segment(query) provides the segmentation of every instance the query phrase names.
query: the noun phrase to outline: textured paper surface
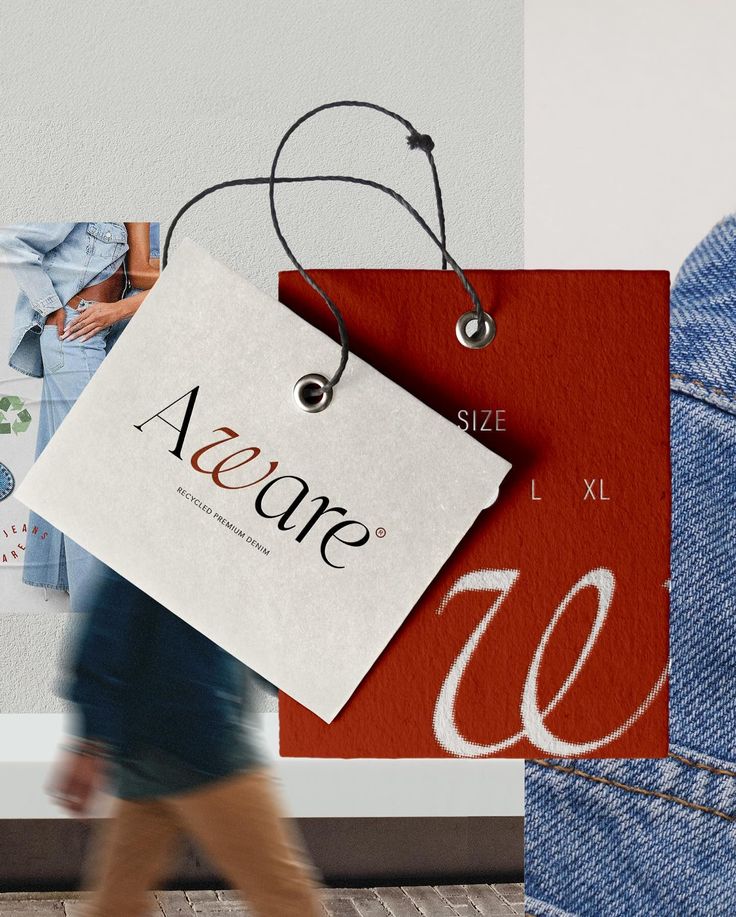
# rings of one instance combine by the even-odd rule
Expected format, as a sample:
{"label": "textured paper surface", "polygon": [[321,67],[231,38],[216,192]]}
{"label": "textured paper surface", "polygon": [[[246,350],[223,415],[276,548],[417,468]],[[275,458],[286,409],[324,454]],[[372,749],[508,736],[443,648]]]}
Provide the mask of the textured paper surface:
{"label": "textured paper surface", "polygon": [[[473,521],[494,498],[510,465],[357,358],[352,358],[330,408],[319,414],[306,414],[295,406],[291,388],[305,372],[331,373],[338,362],[339,346],[189,241],[181,244],[163,275],[19,489],[17,496],[80,544],[328,722],[335,717]],[[331,527],[345,520],[353,525],[328,538]],[[282,515],[300,494],[301,500],[289,516]],[[58,468],[73,469],[60,484]],[[185,435],[179,458],[175,454],[182,429]]]}
{"label": "textured paper surface", "polygon": [[[343,308],[356,353],[514,464],[492,513],[478,520],[345,709],[329,728],[287,697],[281,700],[281,751],[285,755],[331,757],[546,756],[651,757],[667,755],[668,596],[670,521],[668,332],[668,278],[665,272],[589,271],[470,271],[470,278],[499,324],[496,340],[484,350],[468,351],[455,341],[454,323],[469,301],[451,271],[315,271],[316,278]],[[319,327],[332,327],[321,304],[295,273],[281,274],[280,299]]]}

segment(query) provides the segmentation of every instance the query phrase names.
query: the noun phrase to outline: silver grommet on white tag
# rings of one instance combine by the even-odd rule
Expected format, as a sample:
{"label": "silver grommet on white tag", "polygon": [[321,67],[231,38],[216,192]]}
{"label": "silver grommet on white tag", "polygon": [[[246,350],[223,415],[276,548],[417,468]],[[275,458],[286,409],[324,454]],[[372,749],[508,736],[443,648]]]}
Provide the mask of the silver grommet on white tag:
{"label": "silver grommet on white tag", "polygon": [[[482,349],[492,342],[496,334],[496,323],[488,313],[483,312],[483,329],[477,329],[478,321],[477,313],[474,309],[461,315],[456,324],[456,335],[459,342],[464,346],[471,349]],[[469,332],[467,327],[474,323],[475,331]]]}
{"label": "silver grommet on white tag", "polygon": [[296,404],[302,410],[309,413],[317,413],[322,411],[330,404],[333,394],[333,389],[327,387],[328,380],[321,374],[313,373],[301,377],[294,386],[293,393]]}

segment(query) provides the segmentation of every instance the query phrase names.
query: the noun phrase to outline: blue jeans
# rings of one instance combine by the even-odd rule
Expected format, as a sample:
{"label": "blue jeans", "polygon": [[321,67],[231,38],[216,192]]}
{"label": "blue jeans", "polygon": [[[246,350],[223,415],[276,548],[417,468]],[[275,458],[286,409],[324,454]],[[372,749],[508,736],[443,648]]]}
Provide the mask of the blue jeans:
{"label": "blue jeans", "polygon": [[[42,331],[40,344],[44,371],[36,453],[38,457],[73,406],[126,325],[126,320],[116,323],[85,341],[78,340],[62,341],[55,324],[46,325]],[[23,580],[26,584],[69,591],[72,611],[87,610],[84,600],[84,586],[93,568],[94,557],[37,514],[31,511],[29,519],[29,528],[38,527],[39,533],[47,534],[29,539],[24,561]],[[58,484],[62,488],[66,479],[75,473],[73,469],[59,469]],[[88,499],[99,502],[100,512],[104,511],[104,494],[90,494]],[[78,313],[67,305],[64,310],[66,323]]]}
{"label": "blue jeans", "polygon": [[525,881],[528,913],[540,917],[725,917],[736,913],[736,214],[720,223],[685,262],[671,293],[672,592],[671,603],[670,755],[663,760],[559,760],[526,764]]}

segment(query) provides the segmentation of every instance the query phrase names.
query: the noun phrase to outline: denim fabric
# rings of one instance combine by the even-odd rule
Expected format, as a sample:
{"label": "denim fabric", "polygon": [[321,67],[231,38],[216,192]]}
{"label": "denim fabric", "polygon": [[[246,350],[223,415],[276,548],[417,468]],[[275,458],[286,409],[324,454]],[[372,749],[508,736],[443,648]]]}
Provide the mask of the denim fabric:
{"label": "denim fabric", "polygon": [[[41,357],[45,368],[36,447],[36,458],[41,453],[56,430],[71,409],[126,325],[127,319],[112,325],[86,340],[61,341],[55,324],[45,325],[39,337]],[[89,574],[91,556],[74,542],[32,511],[29,517],[29,526],[48,531],[46,539],[29,539],[24,559],[23,580],[26,584],[69,591],[71,609],[75,611],[85,610],[84,584]],[[65,310],[65,320],[67,324],[78,312],[67,306]],[[64,475],[60,475],[59,484],[63,486]]]}
{"label": "denim fabric", "polygon": [[95,222],[91,223],[47,223],[13,224],[0,227],[0,262],[13,271],[20,290],[16,304],[10,342],[9,366],[25,374],[40,377],[44,372],[40,339],[47,316],[68,303],[71,298],[87,286],[103,281],[118,269],[127,251],[127,233],[124,223]]}
{"label": "denim fabric", "polygon": [[671,342],[672,388],[698,398],[702,396],[701,389],[706,388],[709,402],[722,407],[733,415],[736,395],[736,213],[723,220],[686,260],[679,273],[671,295]]}
{"label": "denim fabric", "polygon": [[671,430],[673,507],[671,620],[670,755],[664,760],[527,762],[526,769],[525,877],[528,913],[541,917],[717,917],[736,914],[736,565],[736,215],[720,223],[688,258],[678,275],[671,295]]}
{"label": "denim fabric", "polygon": [[149,225],[149,237],[150,259],[160,259],[160,224],[157,222],[151,222]]}
{"label": "denim fabric", "polygon": [[713,771],[705,769],[703,757],[681,761],[674,757],[657,760],[553,761],[544,766],[529,761],[526,772],[525,879],[527,913],[539,917],[705,917],[731,917],[736,911],[736,840],[733,814],[736,810],[736,770],[720,774],[720,761],[712,761]]}

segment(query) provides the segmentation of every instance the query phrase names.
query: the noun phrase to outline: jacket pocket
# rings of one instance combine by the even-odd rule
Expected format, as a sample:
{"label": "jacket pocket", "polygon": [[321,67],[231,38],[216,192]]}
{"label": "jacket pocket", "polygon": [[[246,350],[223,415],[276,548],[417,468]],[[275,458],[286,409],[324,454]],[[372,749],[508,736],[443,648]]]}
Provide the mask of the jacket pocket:
{"label": "jacket pocket", "polygon": [[89,223],[87,227],[87,233],[94,239],[107,244],[127,244],[127,233],[123,224],[106,222],[98,222],[96,223]]}
{"label": "jacket pocket", "polygon": [[127,248],[127,233],[124,224],[107,222],[87,223],[86,238],[86,260],[83,274],[79,284],[79,290],[82,290],[98,277],[101,273],[109,268],[123,256]]}
{"label": "jacket pocket", "polygon": [[44,325],[41,335],[40,344],[44,373],[52,374],[60,371],[64,365],[64,358],[63,343],[59,337],[57,328],[55,324]]}

